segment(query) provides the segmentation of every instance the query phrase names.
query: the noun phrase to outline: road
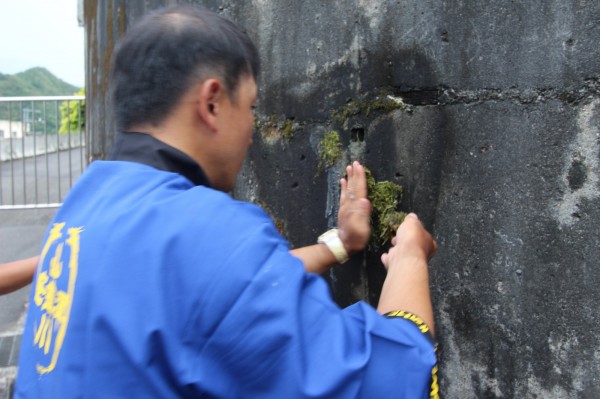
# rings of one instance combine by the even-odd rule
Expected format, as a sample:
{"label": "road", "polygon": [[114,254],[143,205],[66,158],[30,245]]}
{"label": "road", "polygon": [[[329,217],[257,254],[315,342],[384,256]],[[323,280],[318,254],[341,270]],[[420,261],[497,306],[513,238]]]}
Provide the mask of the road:
{"label": "road", "polygon": [[0,205],[17,205],[43,203],[60,203],[83,170],[84,160],[84,149],[80,148],[68,150],[22,159],[0,162]]}

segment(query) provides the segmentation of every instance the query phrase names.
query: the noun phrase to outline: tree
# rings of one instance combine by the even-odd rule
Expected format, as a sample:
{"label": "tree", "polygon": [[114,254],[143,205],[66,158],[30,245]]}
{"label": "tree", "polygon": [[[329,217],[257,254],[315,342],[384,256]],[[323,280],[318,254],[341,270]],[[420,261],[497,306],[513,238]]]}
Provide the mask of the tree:
{"label": "tree", "polygon": [[[85,128],[85,100],[69,100],[63,102],[60,106],[61,121],[60,126],[59,133],[64,134],[71,132],[82,132]],[[77,96],[85,96],[85,89],[83,88],[74,94]]]}

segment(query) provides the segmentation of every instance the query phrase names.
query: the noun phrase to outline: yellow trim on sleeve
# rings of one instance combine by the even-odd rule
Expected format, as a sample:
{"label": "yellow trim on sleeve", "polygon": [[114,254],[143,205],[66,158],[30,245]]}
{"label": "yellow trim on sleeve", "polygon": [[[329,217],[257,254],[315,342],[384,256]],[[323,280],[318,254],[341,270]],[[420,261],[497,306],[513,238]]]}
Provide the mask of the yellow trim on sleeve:
{"label": "yellow trim on sleeve", "polygon": [[430,395],[430,399],[439,399],[440,397],[439,393],[438,378],[437,376],[438,368],[437,364],[433,367],[432,372],[432,378]]}
{"label": "yellow trim on sleeve", "polygon": [[426,333],[430,331],[428,326],[426,324],[421,318],[417,316],[412,313],[403,311],[393,311],[385,314],[386,317],[398,317],[406,319],[411,321],[416,324],[419,329],[422,333]]}

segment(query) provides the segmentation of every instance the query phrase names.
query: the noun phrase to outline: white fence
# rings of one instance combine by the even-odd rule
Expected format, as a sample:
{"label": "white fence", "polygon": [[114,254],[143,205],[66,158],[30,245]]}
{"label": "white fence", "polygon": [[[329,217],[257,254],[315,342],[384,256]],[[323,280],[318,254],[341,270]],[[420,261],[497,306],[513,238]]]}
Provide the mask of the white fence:
{"label": "white fence", "polygon": [[59,97],[0,97],[0,119],[3,133],[0,137],[0,209],[47,207],[58,206],[86,166],[85,155],[85,97],[79,96]]}
{"label": "white fence", "polygon": [[0,138],[0,161],[8,161],[20,159],[28,157],[38,156],[63,150],[67,150],[84,146],[84,142],[85,138],[83,133],[76,132],[65,135],[55,135],[51,136],[47,135],[41,136],[27,136],[20,138]]}

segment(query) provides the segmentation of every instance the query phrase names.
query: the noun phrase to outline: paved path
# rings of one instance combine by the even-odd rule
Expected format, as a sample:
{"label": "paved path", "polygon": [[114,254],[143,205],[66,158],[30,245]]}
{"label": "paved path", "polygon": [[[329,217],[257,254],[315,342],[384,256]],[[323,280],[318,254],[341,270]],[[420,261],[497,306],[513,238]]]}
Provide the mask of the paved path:
{"label": "paved path", "polygon": [[29,158],[0,162],[0,205],[15,205],[45,203],[60,203],[83,170],[84,160],[83,147],[56,153],[44,154]]}

